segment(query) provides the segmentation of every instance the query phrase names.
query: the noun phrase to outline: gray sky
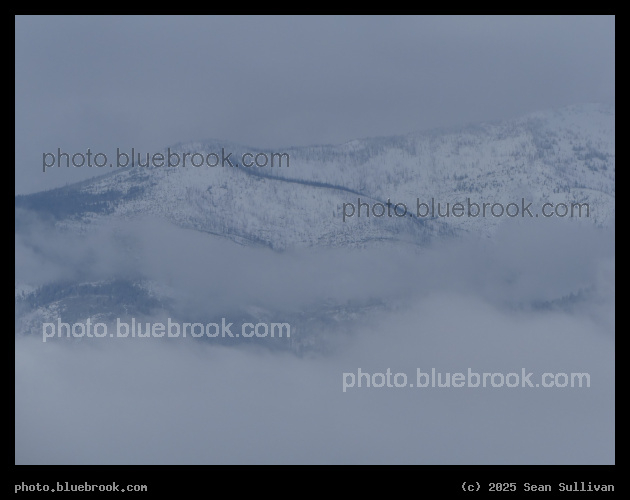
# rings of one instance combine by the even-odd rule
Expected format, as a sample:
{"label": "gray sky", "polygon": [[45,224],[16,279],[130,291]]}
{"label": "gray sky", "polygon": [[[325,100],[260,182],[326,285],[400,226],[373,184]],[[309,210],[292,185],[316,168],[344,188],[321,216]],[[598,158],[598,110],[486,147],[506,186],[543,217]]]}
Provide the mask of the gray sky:
{"label": "gray sky", "polygon": [[614,102],[614,17],[89,17],[22,17],[16,19],[16,194],[28,193],[80,180],[93,173],[84,168],[42,173],[42,153],[55,151],[115,153],[117,147],[152,153],[176,142],[214,138],[262,147],[280,148],[293,145],[339,143],[361,137],[398,134],[469,122],[508,118],[536,110],[583,102]]}

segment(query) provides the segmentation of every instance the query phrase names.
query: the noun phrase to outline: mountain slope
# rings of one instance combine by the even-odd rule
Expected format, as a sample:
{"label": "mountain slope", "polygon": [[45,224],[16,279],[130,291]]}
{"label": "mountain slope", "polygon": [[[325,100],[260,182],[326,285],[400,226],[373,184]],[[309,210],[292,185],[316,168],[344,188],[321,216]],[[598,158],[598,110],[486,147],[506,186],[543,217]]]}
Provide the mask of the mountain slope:
{"label": "mountain slope", "polygon": [[[479,283],[474,270],[483,253],[467,247],[463,255],[468,258],[455,272],[450,262],[437,259],[439,279],[419,266],[431,242],[478,234],[491,241],[502,223],[519,222],[505,217],[416,217],[417,202],[454,203],[530,203],[535,214],[543,203],[588,203],[588,226],[608,227],[614,220],[615,172],[614,109],[597,105],[582,105],[532,114],[512,121],[394,137],[356,140],[342,145],[293,148],[283,151],[290,155],[290,167],[141,167],[113,169],[105,175],[57,189],[16,198],[16,246],[24,254],[31,277],[16,273],[16,333],[40,335],[43,322],[83,322],[89,317],[110,323],[120,316],[215,322],[224,314],[242,323],[262,318],[290,320],[294,334],[290,341],[273,345],[298,351],[321,345],[320,332],[342,332],[374,312],[399,307],[406,295],[431,284],[455,283],[457,272]],[[516,306],[538,308],[576,307],[594,293],[592,276],[569,279],[566,286],[551,287],[545,276],[564,272],[559,264],[540,275],[530,275],[526,264],[497,262],[484,292]],[[405,204],[410,214],[402,217],[344,217],[344,209],[359,202]],[[208,142],[181,144],[170,149],[176,153],[232,151],[232,159],[257,149],[231,144]],[[516,240],[524,260],[549,253],[547,249],[522,250],[523,243],[551,233],[534,233]],[[453,262],[463,257],[455,252]]]}
{"label": "mountain slope", "polygon": [[[177,225],[223,236],[243,244],[267,246],[276,250],[318,246],[361,246],[373,242],[396,241],[422,245],[434,236],[469,231],[492,233],[503,217],[432,218],[400,217],[344,217],[343,204],[363,202],[404,203],[411,215],[416,216],[417,202],[440,202],[444,213],[445,203],[497,203],[522,205],[522,200],[538,208],[542,203],[589,203],[591,220],[600,226],[610,223],[614,205],[615,158],[614,145],[614,110],[601,105],[583,105],[529,115],[512,121],[395,137],[357,140],[342,145],[293,148],[282,151],[290,155],[290,167],[178,167],[128,168],[68,187],[16,198],[16,207],[36,210],[54,217],[56,225],[82,232],[107,219],[151,214],[168,219]],[[175,152],[220,152],[223,147],[238,159],[244,151],[256,153],[260,150],[215,142],[183,144],[170,149]]]}

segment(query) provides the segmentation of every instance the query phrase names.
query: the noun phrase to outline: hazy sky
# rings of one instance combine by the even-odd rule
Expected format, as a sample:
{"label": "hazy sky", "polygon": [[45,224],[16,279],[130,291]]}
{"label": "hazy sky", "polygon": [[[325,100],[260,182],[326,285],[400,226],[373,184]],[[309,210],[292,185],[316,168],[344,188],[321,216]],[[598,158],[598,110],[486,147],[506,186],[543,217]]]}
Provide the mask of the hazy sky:
{"label": "hazy sky", "polygon": [[178,142],[212,138],[268,147],[344,142],[359,137],[399,134],[448,125],[513,117],[531,111],[581,102],[614,102],[614,17],[172,17],[52,17],[16,17],[16,194],[31,192],[80,180],[91,173],[86,168],[42,173],[42,153],[61,149],[70,153],[87,151],[114,153],[117,147],[153,152]]}

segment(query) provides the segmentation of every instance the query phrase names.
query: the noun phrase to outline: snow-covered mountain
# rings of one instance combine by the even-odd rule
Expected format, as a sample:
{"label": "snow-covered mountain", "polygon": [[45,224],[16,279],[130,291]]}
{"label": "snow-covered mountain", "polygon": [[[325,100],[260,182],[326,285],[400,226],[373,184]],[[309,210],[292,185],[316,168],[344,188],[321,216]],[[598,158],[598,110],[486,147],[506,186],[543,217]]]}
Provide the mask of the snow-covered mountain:
{"label": "snow-covered mountain", "polygon": [[[281,150],[290,156],[290,167],[141,167],[112,169],[108,174],[61,188],[24,196],[16,196],[16,237],[34,252],[41,252],[27,235],[35,213],[38,221],[44,220],[54,234],[79,235],[87,239],[104,227],[148,217],[166,221],[178,227],[253,248],[261,247],[282,252],[287,250],[403,246],[419,250],[436,238],[453,238],[469,233],[492,235],[505,217],[416,217],[417,202],[448,204],[471,203],[530,203],[533,214],[539,213],[542,203],[589,204],[589,219],[595,226],[608,226],[614,219],[615,175],[614,108],[602,105],[588,104],[535,113],[514,120],[391,137],[359,139],[341,145],[300,147]],[[30,331],[39,320],[72,309],[74,317],[86,316],[86,310],[111,316],[121,306],[115,294],[138,299],[138,305],[165,308],[173,294],[157,292],[165,284],[153,282],[150,276],[130,276],[126,282],[108,280],[89,285],[78,276],[63,283],[54,280],[42,289],[16,275],[16,331]],[[344,203],[357,205],[359,200],[369,203],[404,203],[410,215],[402,217],[344,217]],[[171,146],[171,152],[232,152],[232,159],[238,159],[246,152],[280,152],[215,141]],[[347,309],[347,304],[327,303],[315,312],[294,311],[296,317],[332,317]],[[378,300],[353,305],[353,311],[380,307]],[[107,296],[107,313],[100,310],[105,302],[91,298]],[[246,320],[248,304],[243,304],[238,313]]]}
{"label": "snow-covered mountain", "polygon": [[[391,240],[422,244],[437,234],[471,231],[491,233],[502,218],[460,217],[439,218],[389,217],[350,217],[343,221],[343,203],[365,202],[404,203],[415,217],[418,202],[465,203],[468,197],[472,203],[521,203],[523,198],[535,208],[545,203],[589,203],[591,221],[602,226],[610,221],[614,205],[615,157],[614,142],[614,109],[600,105],[582,105],[533,114],[511,121],[393,137],[356,140],[342,145],[305,147],[282,150],[290,155],[290,167],[188,167],[120,168],[112,174],[42,193],[16,197],[16,207],[34,209],[54,216],[57,226],[83,232],[113,218],[129,218],[149,214],[162,217],[181,226],[229,238],[240,243],[267,246],[277,250],[316,246],[359,246],[372,242]],[[237,159],[245,152],[257,153],[265,150],[211,141],[186,144],[171,148],[172,152],[220,152],[222,147]]]}

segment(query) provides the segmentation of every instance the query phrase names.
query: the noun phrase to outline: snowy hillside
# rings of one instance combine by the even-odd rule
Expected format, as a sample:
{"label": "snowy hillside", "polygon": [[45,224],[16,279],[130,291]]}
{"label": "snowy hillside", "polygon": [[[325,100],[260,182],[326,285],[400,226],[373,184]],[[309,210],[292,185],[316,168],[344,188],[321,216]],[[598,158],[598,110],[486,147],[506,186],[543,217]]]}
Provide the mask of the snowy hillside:
{"label": "snowy hillside", "polygon": [[[373,249],[384,252],[421,253],[433,242],[470,235],[492,237],[501,223],[511,224],[507,217],[416,217],[417,198],[426,203],[491,203],[529,203],[535,215],[543,203],[588,203],[587,227],[607,227],[614,221],[615,172],[614,109],[598,105],[583,105],[532,114],[512,121],[385,138],[362,139],[335,146],[316,146],[282,150],[290,155],[290,167],[121,168],[106,175],[61,188],[16,198],[16,243],[33,263],[45,258],[45,265],[30,277],[16,276],[16,333],[41,334],[41,325],[63,315],[66,321],[82,321],[91,316],[108,322],[121,315],[186,318],[209,321],[229,312],[236,321],[246,322],[262,316],[290,318],[295,335],[281,346],[299,350],[313,346],[320,331],[344,331],[346,325],[379,310],[398,307],[406,294],[425,282],[421,268],[416,280],[409,272],[415,261],[387,269],[381,254],[344,254],[349,250]],[[555,289],[540,276],[530,277],[525,269],[498,268],[490,292],[518,306],[542,308],[568,307],[593,295],[594,277],[577,277],[567,287]],[[411,215],[402,217],[344,217],[343,204],[357,204],[359,198],[366,203],[405,203]],[[232,159],[260,149],[209,141],[172,146],[172,152],[232,152]],[[439,261],[444,268],[434,286],[446,281],[452,264]],[[300,281],[308,284],[306,297],[300,297],[295,284]],[[188,266],[178,271],[178,259],[191,259]],[[293,262],[286,252],[303,252]],[[374,277],[365,277],[365,269],[374,269]],[[206,249],[189,256],[190,248]],[[311,258],[320,259],[320,266],[311,265]],[[57,276],[49,269],[59,265]],[[405,288],[402,280],[414,282]]]}
{"label": "snowy hillside", "polygon": [[[615,158],[614,139],[614,109],[598,105],[582,105],[529,115],[512,121],[394,137],[356,140],[342,145],[294,148],[281,151],[290,154],[290,167],[251,167],[121,168],[112,174],[64,188],[16,198],[16,206],[48,212],[52,209],[57,225],[82,232],[110,218],[128,218],[149,214],[163,217],[183,227],[220,235],[240,243],[268,246],[277,250],[317,246],[362,246],[368,243],[391,240],[423,245],[433,235],[472,231],[491,234],[504,217],[415,218],[417,202],[465,203],[468,197],[472,203],[533,203],[532,208],[549,203],[588,203],[592,222],[601,226],[610,223],[614,205]],[[359,197],[362,202],[404,203],[412,217],[355,217],[343,219],[343,203],[357,204]],[[263,150],[215,142],[183,144],[170,149],[177,152],[220,152],[222,148],[233,152],[232,158],[240,158],[242,153]]]}

